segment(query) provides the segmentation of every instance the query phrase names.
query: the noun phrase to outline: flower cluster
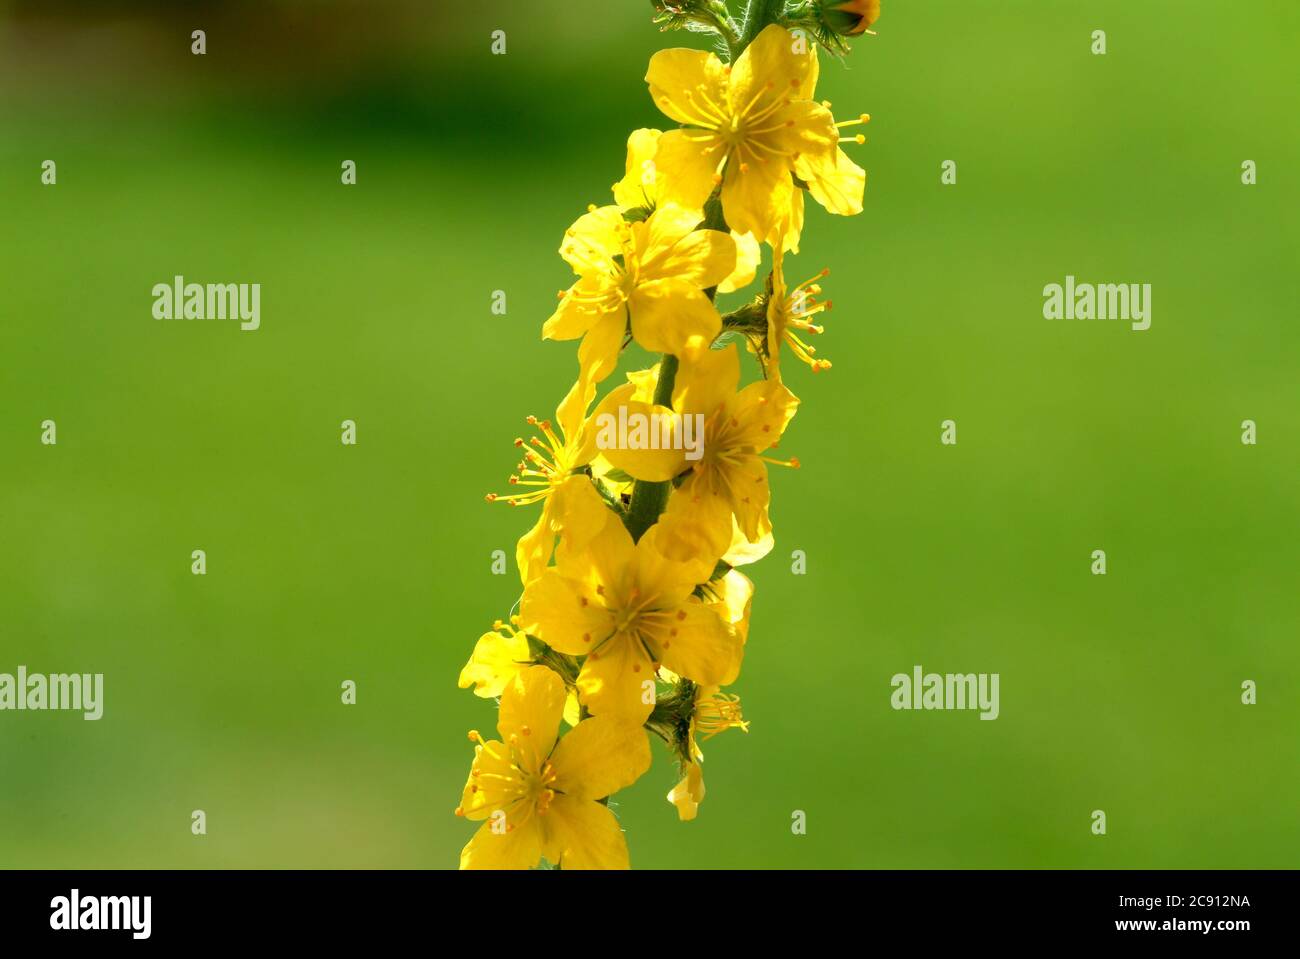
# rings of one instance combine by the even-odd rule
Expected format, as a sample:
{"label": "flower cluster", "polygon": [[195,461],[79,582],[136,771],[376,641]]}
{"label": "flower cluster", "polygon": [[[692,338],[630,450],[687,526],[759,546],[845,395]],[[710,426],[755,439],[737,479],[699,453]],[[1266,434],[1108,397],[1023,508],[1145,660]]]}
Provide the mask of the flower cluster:
{"label": "flower cluster", "polygon": [[[805,226],[805,195],[836,215],[860,213],[866,175],[843,148],[864,139],[842,131],[869,119],[867,115],[836,121],[828,103],[817,101],[818,41],[832,51],[873,19],[876,3],[787,3],[752,0],[744,23],[735,23],[721,0],[657,0],[661,23],[717,31],[729,56],[680,48],[654,54],[645,77],[654,103],[677,128],[635,130],[628,139],[625,171],[606,206],[591,205],[565,232],[558,252],[576,276],[541,331],[547,340],[579,340],[577,378],[550,420],[527,419],[540,435],[514,441],[522,453],[509,495],[489,494],[488,500],[541,509],[515,551],[523,590],[517,613],[480,637],[459,684],[500,702],[497,740],[470,733],[476,752],[457,814],[483,823],[461,854],[461,868],[626,868],[629,851],[607,797],[638,779],[651,765],[648,732],[666,741],[679,763],[681,780],[667,795],[682,820],[693,820],[704,797],[700,742],[729,728],[748,729],[738,696],[725,690],[739,679],[748,636],[754,584],[739,570],[773,548],[768,467],[800,465],[772,455],[800,403],[785,380],[791,357],[817,372],[831,367],[808,341],[823,329],[813,321],[832,304],[820,298],[822,276],[791,286],[784,275]],[[660,443],[636,437],[610,443],[608,425],[637,415],[664,425]],[[724,316],[715,295],[740,291],[756,280],[764,246],[770,248],[770,273],[749,303]],[[660,356],[657,363],[611,380],[632,343]],[[698,455],[691,457],[677,440],[691,424],[699,424]],[[756,362],[753,380],[742,386],[742,351]]]}

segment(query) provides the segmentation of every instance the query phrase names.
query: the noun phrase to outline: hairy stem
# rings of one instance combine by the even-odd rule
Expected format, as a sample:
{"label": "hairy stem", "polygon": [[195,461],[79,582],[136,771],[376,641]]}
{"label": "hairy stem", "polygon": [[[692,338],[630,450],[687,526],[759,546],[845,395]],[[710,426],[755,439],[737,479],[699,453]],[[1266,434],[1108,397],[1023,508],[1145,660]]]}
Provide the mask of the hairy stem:
{"label": "hairy stem", "polygon": [[[638,541],[645,532],[654,524],[665,507],[671,488],[671,481],[656,482],[636,481],[625,519],[625,524],[634,541]],[[672,407],[672,394],[678,367],[678,358],[671,354],[664,354],[661,360],[654,398],[654,404]]]}
{"label": "hairy stem", "polygon": [[784,12],[785,0],[750,0],[746,12],[740,47],[741,51],[751,43],[767,25],[777,21]]}

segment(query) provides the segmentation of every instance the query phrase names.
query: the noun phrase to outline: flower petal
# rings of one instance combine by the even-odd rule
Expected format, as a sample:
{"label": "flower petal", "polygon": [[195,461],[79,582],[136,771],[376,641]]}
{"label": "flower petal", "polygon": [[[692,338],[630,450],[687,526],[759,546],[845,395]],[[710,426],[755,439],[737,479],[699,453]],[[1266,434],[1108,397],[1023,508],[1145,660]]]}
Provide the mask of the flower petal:
{"label": "flower petal", "polygon": [[737,635],[720,617],[714,609],[693,599],[674,610],[666,611],[652,624],[643,625],[642,630],[650,640],[662,663],[674,672],[701,685],[718,685],[733,673],[743,647]]}
{"label": "flower petal", "polygon": [[606,716],[594,716],[584,720],[560,739],[550,759],[556,776],[555,789],[567,796],[595,800],[609,796],[635,782],[651,765],[651,755],[646,733],[641,726]]}
{"label": "flower petal", "polygon": [[473,838],[462,850],[460,860],[460,869],[502,869],[519,870],[530,869],[537,865],[542,855],[542,836],[536,816],[530,816],[526,822],[499,833],[494,830],[494,822],[490,819],[483,824]]}
{"label": "flower petal", "polygon": [[629,869],[630,865],[626,840],[614,814],[605,806],[590,800],[556,796],[545,818],[546,838],[544,849],[547,859],[566,870],[605,869]]}
{"label": "flower petal", "polygon": [[728,70],[715,54],[683,48],[671,48],[656,52],[651,58],[645,78],[652,98],[661,111],[679,123],[713,129],[724,120],[719,110],[726,104]]}
{"label": "flower petal", "polygon": [[592,714],[630,721],[639,724],[643,723],[653,709],[654,695],[646,695],[645,681],[653,682],[654,674],[649,656],[639,640],[625,633],[618,633],[587,657],[576,681],[581,698]]}
{"label": "flower petal", "polygon": [[595,273],[603,274],[612,272],[612,257],[622,252],[622,237],[627,230],[622,212],[616,205],[608,205],[583,214],[567,229],[559,250],[562,257],[580,275]]}
{"label": "flower petal", "polygon": [[642,276],[647,279],[655,279],[676,277],[702,289],[718,286],[735,268],[737,256],[736,244],[731,235],[717,230],[703,229],[688,233],[673,242],[671,246],[659,249],[653,258],[642,263]]}
{"label": "flower petal", "polygon": [[483,820],[493,811],[511,805],[520,796],[515,786],[518,776],[514,772],[508,748],[499,740],[489,740],[475,747],[475,757],[462,795],[459,812],[471,820]]}
{"label": "flower petal", "polygon": [[806,87],[808,77],[815,64],[815,55],[809,51],[816,46],[805,37],[799,40],[785,28],[772,23],[747,47],[735,63],[730,79],[729,94],[733,112],[751,115],[768,107],[779,99],[799,95]]}
{"label": "flower petal", "polygon": [[581,378],[592,383],[598,383],[610,375],[616,367],[627,325],[627,310],[621,306],[617,309],[604,314],[593,324],[584,337],[578,351]]}
{"label": "flower petal", "polygon": [[688,765],[686,774],[667,795],[667,800],[676,807],[680,821],[690,821],[696,818],[699,806],[704,799],[705,791],[701,766],[697,763],[693,762]]}
{"label": "flower petal", "polygon": [[531,663],[532,657],[525,634],[517,632],[509,636],[495,629],[483,634],[478,640],[469,660],[460,673],[458,684],[463,689],[473,684],[475,695],[485,698],[493,698],[501,695],[508,682],[523,668]]}
{"label": "flower petal", "polygon": [[788,218],[794,190],[787,158],[782,156],[748,154],[743,170],[735,155],[728,163],[722,190],[722,203],[726,219],[731,228],[739,232],[768,237],[779,223]]}
{"label": "flower petal", "polygon": [[615,201],[621,208],[628,209],[641,207],[652,208],[658,205],[660,185],[655,156],[661,132],[657,129],[644,128],[633,131],[627,142],[627,154],[624,178],[612,186]]}
{"label": "flower petal", "polygon": [[[610,464],[637,479],[652,482],[660,482],[675,478],[686,466],[680,418],[668,407],[627,399],[615,408],[599,409],[594,419],[597,426],[596,444]],[[628,428],[625,436],[621,435],[619,427],[626,422]]]}
{"label": "flower petal", "polygon": [[613,618],[607,609],[595,600],[583,582],[563,576],[556,567],[546,568],[536,579],[526,585],[520,605],[519,628],[560,652],[572,655],[585,654],[613,632]]}
{"label": "flower petal", "polygon": [[497,726],[504,742],[518,749],[528,771],[537,771],[554,746],[562,717],[566,695],[564,682],[557,673],[545,666],[529,666],[519,672],[505,688],[502,694]]}
{"label": "flower petal", "polygon": [[689,348],[703,346],[711,342],[721,330],[721,319],[714,305],[702,291],[684,280],[674,278],[654,280],[638,285],[628,301],[633,335],[639,345],[652,352],[680,354]]}
{"label": "flower petal", "polygon": [[856,215],[862,211],[866,177],[866,171],[855,163],[843,149],[837,149],[833,160],[828,161],[825,157],[809,157],[801,155],[796,161],[795,168],[796,174],[808,184],[809,192],[828,212],[839,215]]}
{"label": "flower petal", "polygon": [[661,202],[672,202],[689,209],[701,209],[716,184],[718,170],[727,155],[727,145],[721,137],[695,130],[674,130],[663,133],[659,140],[655,160],[656,175],[659,179]]}
{"label": "flower petal", "polygon": [[755,278],[762,256],[760,243],[751,233],[741,234],[732,231],[732,236],[736,249],[736,262],[733,271],[719,283],[717,288],[719,293],[730,293],[749,285]]}
{"label": "flower petal", "polygon": [[704,349],[688,351],[681,356],[673,394],[674,408],[683,413],[701,413],[708,417],[734,395],[740,374],[739,357],[734,343],[720,350]]}

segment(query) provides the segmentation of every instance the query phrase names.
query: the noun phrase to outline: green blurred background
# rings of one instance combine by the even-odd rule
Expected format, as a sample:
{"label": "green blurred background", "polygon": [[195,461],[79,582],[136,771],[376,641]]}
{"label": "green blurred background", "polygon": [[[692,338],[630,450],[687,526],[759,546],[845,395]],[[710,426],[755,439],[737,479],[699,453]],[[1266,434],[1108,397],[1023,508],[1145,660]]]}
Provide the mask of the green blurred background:
{"label": "green blurred background", "polygon": [[[569,274],[555,252],[562,229],[620,175],[629,130],[663,123],[641,81],[653,50],[704,38],[656,33],[643,0],[527,3],[0,3],[0,670],[104,672],[107,712],[96,724],[69,713],[0,713],[0,865],[8,867],[454,867],[473,826],[452,816],[472,753],[464,730],[493,727],[494,706],[455,686],[477,635],[517,599],[518,577],[490,575],[491,551],[512,548],[533,515],[482,502],[505,483],[526,413],[549,414],[575,373],[573,344],[541,343],[538,330]],[[843,67],[824,61],[821,91],[843,116],[870,110],[866,212],[843,220],[812,206],[796,277],[830,266],[829,375],[791,374],[804,403],[783,445],[805,468],[773,477],[777,550],[750,571],[759,589],[740,693],[753,728],[705,744],[708,796],[695,823],[680,824],[664,797],[676,773],[657,741],[655,767],[616,800],[636,867],[1295,867],[1300,860],[1299,378],[1297,374],[1295,43],[1300,17],[1292,2],[887,2],[876,31]],[[262,283],[262,329],[153,321],[150,288],[180,272],[191,280]],[[1065,277],[1153,284],[1153,326],[1044,321],[1041,288]],[[889,678],[919,663],[929,671],[1001,673],[1001,714],[891,711]],[[940,421],[958,421],[958,446],[939,445]],[[1109,575],[1089,575],[1094,548],[1108,551]],[[58,421],[58,446],[38,443],[43,419]],[[39,185],[42,160],[57,160],[58,186]],[[491,30],[507,31],[508,55],[489,55]],[[208,836],[190,835],[192,809],[207,811]],[[357,420],[358,446],[338,442],[344,418]],[[189,573],[194,548],[208,551],[208,576]],[[342,160],[357,161],[358,185],[339,185]],[[339,704],[342,680],[358,682],[358,705]],[[1260,424],[1257,447],[1239,442],[1245,418]],[[1240,704],[1242,680],[1258,682],[1259,705]],[[1108,836],[1091,835],[1091,810],[1107,811]],[[207,56],[188,53],[195,28],[207,29]],[[1108,55],[1090,55],[1092,30],[1107,31]],[[958,185],[939,185],[945,159],[958,162]],[[1258,163],[1258,186],[1239,183],[1244,159]],[[807,575],[791,575],[791,550],[807,551]],[[508,315],[490,314],[494,289],[508,292]],[[791,835],[792,810],[807,812],[807,836]]]}

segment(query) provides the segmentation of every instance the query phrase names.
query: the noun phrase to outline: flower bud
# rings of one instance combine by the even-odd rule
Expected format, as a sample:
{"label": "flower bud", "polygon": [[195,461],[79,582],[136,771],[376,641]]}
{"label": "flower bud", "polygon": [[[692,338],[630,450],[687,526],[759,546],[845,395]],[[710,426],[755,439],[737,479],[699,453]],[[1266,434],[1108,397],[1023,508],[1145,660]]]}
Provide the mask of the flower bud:
{"label": "flower bud", "polygon": [[821,20],[831,31],[844,36],[857,36],[867,32],[880,14],[880,0],[818,0],[818,12]]}

